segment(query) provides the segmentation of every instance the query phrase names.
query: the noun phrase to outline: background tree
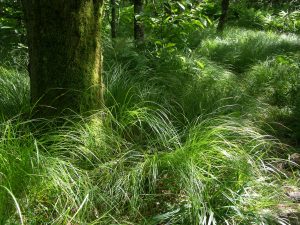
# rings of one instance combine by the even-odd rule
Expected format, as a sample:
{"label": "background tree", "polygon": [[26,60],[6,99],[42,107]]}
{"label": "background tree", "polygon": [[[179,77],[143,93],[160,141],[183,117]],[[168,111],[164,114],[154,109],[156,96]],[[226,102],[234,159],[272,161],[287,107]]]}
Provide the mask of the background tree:
{"label": "background tree", "polygon": [[143,5],[143,0],[134,0],[134,37],[136,41],[141,42],[144,40],[144,29],[143,24],[140,18],[141,15],[143,11],[144,3]]}
{"label": "background tree", "polygon": [[102,65],[100,38],[101,11],[103,0],[90,0],[68,1],[55,0],[51,1],[45,0],[36,1],[32,0],[22,0],[25,15],[28,37],[28,41],[30,61],[29,66],[31,98],[32,105],[38,103],[39,107],[39,111],[43,116],[57,114],[68,108],[76,112],[87,111],[99,108],[102,101],[101,71]]}
{"label": "background tree", "polygon": [[217,28],[218,33],[219,32],[223,32],[224,26],[226,21],[227,13],[228,15],[229,4],[229,0],[222,0],[221,5],[222,11],[219,21]]}
{"label": "background tree", "polygon": [[111,22],[110,20],[111,28],[111,36],[112,38],[116,38],[117,34],[116,25],[117,20],[116,15],[116,0],[112,0],[110,1],[111,9]]}

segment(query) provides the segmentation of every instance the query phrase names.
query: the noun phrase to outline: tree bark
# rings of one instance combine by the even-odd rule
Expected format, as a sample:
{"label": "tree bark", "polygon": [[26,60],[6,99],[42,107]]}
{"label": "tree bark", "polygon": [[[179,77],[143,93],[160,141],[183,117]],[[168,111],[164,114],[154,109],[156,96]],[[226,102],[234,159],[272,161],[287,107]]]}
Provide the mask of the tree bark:
{"label": "tree bark", "polygon": [[112,38],[116,38],[117,34],[116,25],[116,0],[111,0],[111,36]]}
{"label": "tree bark", "polygon": [[46,116],[55,116],[68,109],[77,113],[89,111],[99,108],[103,102],[101,72],[102,68],[102,60],[100,40],[101,14],[101,10],[104,0],[22,0],[27,30],[27,35],[29,50],[29,72],[30,78],[31,100],[32,104],[35,105],[39,115]]}
{"label": "tree bark", "polygon": [[144,41],[144,29],[143,24],[139,17],[142,14],[143,10],[143,0],[134,0],[134,37],[137,42],[139,42],[139,43]]}
{"label": "tree bark", "polygon": [[224,29],[225,21],[226,23],[226,18],[228,13],[229,5],[229,0],[222,0],[221,7],[222,7],[222,11],[219,21],[217,28],[217,31],[220,33],[222,33]]}

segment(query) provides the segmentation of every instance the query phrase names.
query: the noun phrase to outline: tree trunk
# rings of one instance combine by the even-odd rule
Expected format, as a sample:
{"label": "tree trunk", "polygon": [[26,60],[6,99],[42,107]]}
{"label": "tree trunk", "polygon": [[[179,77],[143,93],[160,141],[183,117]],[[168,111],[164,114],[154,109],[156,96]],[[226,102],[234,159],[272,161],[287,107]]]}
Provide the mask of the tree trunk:
{"label": "tree trunk", "polygon": [[111,0],[111,36],[112,38],[116,38],[117,34],[116,27],[116,0]]}
{"label": "tree trunk", "polygon": [[134,37],[137,42],[139,42],[139,43],[144,41],[144,29],[143,24],[139,17],[143,11],[143,0],[134,0]]}
{"label": "tree trunk", "polygon": [[229,0],[222,0],[221,7],[222,7],[222,11],[219,21],[217,28],[217,31],[221,33],[223,32],[225,23],[226,21],[226,19],[229,7]]}
{"label": "tree trunk", "polygon": [[38,115],[47,116],[55,116],[68,109],[77,113],[97,109],[101,106],[103,98],[102,91],[102,82],[101,78],[102,62],[100,39],[101,11],[103,0],[22,0],[23,7],[25,14],[25,20],[27,28],[27,35],[29,50],[29,71],[30,77],[31,99],[32,104],[38,106]]}

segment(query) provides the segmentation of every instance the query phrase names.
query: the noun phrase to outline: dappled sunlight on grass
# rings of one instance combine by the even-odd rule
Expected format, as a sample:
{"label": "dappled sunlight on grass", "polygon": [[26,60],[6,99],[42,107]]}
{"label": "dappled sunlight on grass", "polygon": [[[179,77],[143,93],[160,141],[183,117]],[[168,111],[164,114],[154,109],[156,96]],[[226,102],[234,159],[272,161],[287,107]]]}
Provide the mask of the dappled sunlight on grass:
{"label": "dappled sunlight on grass", "polygon": [[300,112],[299,93],[299,36],[255,31],[233,28],[228,28],[220,38],[214,34],[206,35],[194,52],[177,49],[161,49],[158,55],[157,51],[140,52],[127,40],[115,40],[114,45],[106,42],[104,79],[105,87],[105,107],[89,116],[78,115],[49,119],[30,119],[29,88],[27,74],[15,68],[7,69],[0,67],[0,81],[1,87],[0,112],[1,116],[0,133],[0,223],[17,224],[20,220],[20,214],[15,207],[19,205],[24,224],[207,224],[273,224],[279,219],[276,207],[279,203],[289,202],[284,190],[284,185],[290,183],[296,186],[297,178],[278,169],[277,165],[286,161],[293,148],[285,145],[272,135],[284,140],[285,124],[290,130],[287,140],[298,140],[297,128],[292,126]]}
{"label": "dappled sunlight on grass", "polygon": [[274,55],[291,53],[300,51],[300,42],[299,37],[293,34],[285,34],[279,35],[273,32],[244,30],[233,28],[229,28],[224,32],[224,36],[211,39],[204,40],[199,51],[200,54],[203,54],[214,61],[221,63],[225,66],[239,73],[244,72],[249,69],[251,65]]}

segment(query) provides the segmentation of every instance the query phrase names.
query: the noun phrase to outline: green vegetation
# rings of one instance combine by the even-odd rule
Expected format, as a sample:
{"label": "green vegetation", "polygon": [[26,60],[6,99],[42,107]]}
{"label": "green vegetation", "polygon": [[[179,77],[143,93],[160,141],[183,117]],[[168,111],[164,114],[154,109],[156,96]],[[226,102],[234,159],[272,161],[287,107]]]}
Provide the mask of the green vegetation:
{"label": "green vegetation", "polygon": [[[120,21],[116,38],[111,41],[108,21],[104,19],[103,30],[104,69],[103,74],[105,107],[86,116],[77,114],[49,119],[32,117],[35,105],[30,105],[29,77],[26,69],[28,60],[26,44],[21,44],[19,37],[1,39],[0,88],[0,224],[68,224],[143,224],[147,225],[172,224],[291,224],[289,220],[282,215],[279,206],[296,207],[286,193],[288,188],[299,188],[299,167],[288,157],[299,150],[300,132],[300,53],[299,19],[295,16],[294,27],[290,27],[291,20],[278,26],[263,23],[254,19],[267,13],[277,18],[271,22],[280,24],[280,9],[285,10],[286,4],[275,7],[258,2],[251,8],[246,1],[230,5],[228,19],[223,34],[216,33],[217,17],[220,13],[219,2],[206,0],[199,4],[189,6],[188,2],[170,2],[171,17],[155,5],[149,4],[141,18],[145,26],[145,40],[142,47],[136,45],[128,28],[133,22],[131,5],[127,2],[120,6]],[[8,31],[1,28],[8,20],[1,19],[0,24],[0,33]],[[298,15],[297,7],[289,15]],[[240,15],[238,20],[232,19],[236,12]],[[186,17],[195,22],[186,25]],[[151,14],[153,8],[157,9],[157,15]],[[194,19],[199,13],[201,20]]]}

